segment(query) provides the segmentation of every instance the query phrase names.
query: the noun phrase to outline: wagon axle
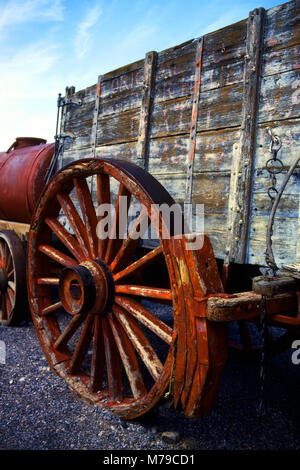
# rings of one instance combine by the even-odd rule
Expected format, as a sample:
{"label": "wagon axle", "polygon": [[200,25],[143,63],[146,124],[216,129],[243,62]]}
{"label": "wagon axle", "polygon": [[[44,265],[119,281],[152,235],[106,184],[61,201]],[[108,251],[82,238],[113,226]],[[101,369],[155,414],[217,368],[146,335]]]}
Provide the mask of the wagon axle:
{"label": "wagon axle", "polygon": [[100,259],[88,260],[76,266],[63,269],[59,282],[59,293],[62,304],[66,311],[72,314],[85,314],[90,312],[96,315],[101,315],[108,311],[112,305],[114,294],[114,281],[111,273],[105,264]]}

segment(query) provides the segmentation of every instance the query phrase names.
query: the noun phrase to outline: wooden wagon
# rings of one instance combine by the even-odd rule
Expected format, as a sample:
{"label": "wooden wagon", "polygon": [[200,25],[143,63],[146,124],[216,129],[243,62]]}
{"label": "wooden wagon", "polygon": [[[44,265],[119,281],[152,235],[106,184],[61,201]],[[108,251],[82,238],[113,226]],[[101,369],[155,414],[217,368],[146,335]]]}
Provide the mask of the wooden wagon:
{"label": "wooden wagon", "polygon": [[[263,331],[264,345],[274,352],[289,346],[300,332],[299,283],[300,269],[299,221],[300,79],[299,72],[300,28],[300,2],[296,0],[266,11],[260,8],[250,12],[248,19],[159,53],[149,51],[144,59],[98,77],[98,83],[78,92],[68,86],[64,97],[59,96],[56,145],[47,147],[53,158],[39,156],[46,143],[21,139],[4,155],[0,174],[0,254],[1,323],[15,323],[23,309],[25,274],[24,244],[27,251],[28,300],[34,324],[43,349],[53,371],[61,376],[75,393],[91,403],[109,407],[122,418],[129,419],[147,412],[163,397],[167,397],[190,418],[209,412],[216,396],[221,375],[227,356],[229,323],[238,322],[241,340],[238,348],[244,351],[253,351],[250,332],[253,324]],[[167,220],[162,207],[172,208],[175,201],[192,215],[189,229],[175,230],[174,219]],[[33,156],[28,168],[37,168],[24,176],[24,158],[30,151]],[[28,183],[36,175],[36,195],[28,196]],[[109,238],[102,237],[103,218],[108,216]],[[10,164],[20,183],[8,178]],[[273,326],[284,332],[282,336],[272,337]],[[121,229],[120,216],[126,214],[128,224]],[[115,208],[109,223],[109,203]],[[133,236],[143,225],[144,231],[137,238]],[[150,227],[154,227],[155,237],[148,237]],[[196,227],[202,227],[204,206],[204,235]],[[18,211],[18,193],[22,200]],[[26,192],[26,209],[22,206]]]}

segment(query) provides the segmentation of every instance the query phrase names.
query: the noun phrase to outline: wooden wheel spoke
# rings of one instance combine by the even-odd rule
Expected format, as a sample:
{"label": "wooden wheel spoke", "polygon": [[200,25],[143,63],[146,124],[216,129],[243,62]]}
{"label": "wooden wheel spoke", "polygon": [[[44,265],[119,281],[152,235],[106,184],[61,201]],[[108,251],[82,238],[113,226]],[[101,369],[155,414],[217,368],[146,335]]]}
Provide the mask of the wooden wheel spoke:
{"label": "wooden wheel spoke", "polygon": [[7,253],[6,244],[0,242],[0,251],[1,265],[5,270],[7,266]]}
{"label": "wooden wheel spoke", "polygon": [[75,257],[79,262],[83,261],[85,258],[84,253],[77,240],[60,224],[56,218],[52,217],[49,217],[44,220],[51,229],[58,237],[66,247]]}
{"label": "wooden wheel spoke", "polygon": [[80,326],[84,320],[85,320],[86,316],[78,314],[72,318],[72,319],[64,330],[57,339],[54,345],[56,349],[60,349],[65,347],[71,338]]}
{"label": "wooden wheel spoke", "polygon": [[[140,239],[148,228],[150,220],[147,212],[145,208],[138,217],[134,223],[126,239],[120,248],[114,259],[111,264],[111,268],[112,272],[118,271],[122,265],[125,266],[128,261],[135,251],[140,241]],[[138,232],[140,235],[138,238],[136,235]]]}
{"label": "wooden wheel spoke", "polygon": [[150,311],[135,300],[127,297],[121,296],[115,296],[115,302],[124,309],[132,315],[150,330],[167,343],[170,344],[172,343],[172,329],[153,314]]}
{"label": "wooden wheel spoke", "polygon": [[7,255],[6,270],[10,272],[13,268],[13,262],[11,252],[10,254],[9,250],[7,246]]}
{"label": "wooden wheel spoke", "polygon": [[7,277],[8,275],[8,279],[12,279],[14,276],[14,269],[13,268],[10,272],[9,270]]}
{"label": "wooden wheel spoke", "polygon": [[111,313],[108,316],[111,328],[119,351],[126,374],[128,378],[133,395],[135,399],[139,398],[143,396],[147,393],[140,370],[137,358],[133,347],[131,343],[127,337],[122,327],[116,320]]}
{"label": "wooden wheel spoke", "polygon": [[62,307],[62,303],[60,301],[53,304],[42,309],[42,315],[47,315],[51,314],[57,310]]}
{"label": "wooden wheel spoke", "polygon": [[15,292],[12,288],[8,287],[7,292],[8,297],[9,295],[10,302],[12,306],[13,307],[15,299]]}
{"label": "wooden wheel spoke", "polygon": [[126,268],[118,273],[113,275],[114,279],[115,283],[116,282],[133,273],[143,269],[151,263],[154,262],[157,257],[161,256],[163,252],[162,249],[161,245],[156,248],[145,255],[137,261],[131,264]]}
{"label": "wooden wheel spoke", "polygon": [[[97,175],[97,195],[98,211],[102,204],[110,204],[110,180],[108,175],[103,173]],[[104,238],[102,234],[97,232],[98,236],[98,256],[103,259],[107,248],[108,238]],[[102,218],[99,213],[97,219],[99,225]]]}
{"label": "wooden wheel spoke", "polygon": [[104,316],[102,320],[104,337],[105,351],[107,370],[107,374],[109,394],[112,401],[121,401],[123,397],[122,387],[123,389],[122,380],[122,365],[120,355],[113,336],[109,323]]}
{"label": "wooden wheel spoke", "polygon": [[5,296],[6,303],[8,316],[11,314],[13,307],[13,301],[11,301],[11,298],[8,292],[8,291],[7,289]]}
{"label": "wooden wheel spoke", "polygon": [[80,367],[87,352],[92,339],[92,333],[94,318],[95,317],[91,314],[87,316],[85,324],[84,324],[77,344],[71,360],[69,372],[72,374],[76,372]]}
{"label": "wooden wheel spoke", "polygon": [[57,196],[58,201],[63,210],[74,233],[83,251],[87,256],[92,255],[88,249],[89,245],[87,234],[83,222],[78,213],[71,199],[68,195],[61,193],[60,192]]}
{"label": "wooden wheel spoke", "polygon": [[[126,227],[120,227],[120,213],[123,217],[124,213],[124,209],[121,205],[123,201],[123,198],[126,198],[125,204],[125,208],[127,215],[130,206],[131,194],[124,185],[120,183],[117,199],[115,212],[111,230],[108,241],[107,246],[105,257],[105,263],[110,264],[117,251],[120,249],[123,240],[122,237],[125,233]],[[123,234],[120,235],[120,231],[124,231]]]}
{"label": "wooden wheel spoke", "polygon": [[16,290],[16,283],[12,281],[8,281],[8,286],[9,286],[11,290],[15,292]]}
{"label": "wooden wheel spoke", "polygon": [[172,300],[172,293],[171,289],[166,289],[153,287],[149,287],[136,285],[115,285],[115,293],[125,294],[156,299],[167,300]]}
{"label": "wooden wheel spoke", "polygon": [[163,369],[163,366],[156,353],[140,327],[135,319],[131,315],[125,314],[127,313],[115,304],[112,309],[115,315],[122,326],[128,337],[132,343],[135,349],[144,363],[152,376],[154,380],[158,380],[160,376]]}
{"label": "wooden wheel spoke", "polygon": [[97,257],[98,247],[98,242],[96,233],[97,221],[96,213],[88,186],[88,185],[85,179],[81,179],[75,178],[74,183],[76,189],[81,211],[85,225],[87,235],[89,243],[90,251],[93,257]]}
{"label": "wooden wheel spoke", "polygon": [[104,342],[102,321],[99,316],[95,316],[94,329],[93,346],[92,357],[91,369],[90,388],[93,393],[101,389],[103,378],[104,369],[105,363],[105,353]]}
{"label": "wooden wheel spoke", "polygon": [[38,285],[58,285],[59,283],[59,278],[38,278],[37,281]]}
{"label": "wooden wheel spoke", "polygon": [[46,255],[58,263],[62,265],[67,267],[70,266],[76,266],[78,263],[72,258],[64,254],[58,250],[50,246],[50,245],[43,244],[38,246],[38,250]]}

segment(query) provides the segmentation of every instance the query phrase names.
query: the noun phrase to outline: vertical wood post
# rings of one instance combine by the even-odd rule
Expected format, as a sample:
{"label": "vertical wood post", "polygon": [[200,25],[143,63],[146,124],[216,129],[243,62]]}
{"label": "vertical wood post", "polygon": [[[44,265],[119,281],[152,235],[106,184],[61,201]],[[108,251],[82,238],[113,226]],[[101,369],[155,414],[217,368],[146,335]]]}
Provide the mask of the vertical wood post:
{"label": "vertical wood post", "polygon": [[261,66],[261,59],[263,51],[264,19],[265,9],[259,8],[250,12],[247,25],[246,51],[244,69],[243,105],[242,110],[242,121],[239,147],[238,151],[233,152],[233,159],[231,177],[229,200],[227,228],[228,232],[227,243],[224,264],[227,265],[232,262],[240,263],[244,263],[247,249],[251,194],[253,173],[256,137],[256,132]]}
{"label": "vertical wood post", "polygon": [[91,136],[92,152],[93,158],[97,157],[96,156],[96,146],[97,138],[98,120],[100,104],[101,87],[102,75],[99,75],[98,77],[96,93],[95,106],[93,117],[92,130]]}
{"label": "vertical wood post", "polygon": [[[59,169],[63,168],[63,163],[64,145],[64,141],[65,127],[67,112],[67,106],[66,104],[62,107],[61,114],[60,126],[59,135],[61,140],[62,137],[62,149],[60,158],[58,158],[57,164],[57,168]],[[65,92],[64,102],[66,103],[71,96],[75,94],[75,88],[76,87],[72,86],[70,87],[66,87]],[[59,142],[60,145],[60,140]]]}
{"label": "vertical wood post", "polygon": [[149,142],[149,133],[151,117],[152,107],[155,76],[156,67],[157,59],[157,52],[151,51],[146,54],[144,64],[144,92],[142,100],[140,115],[138,135],[137,148],[137,157],[143,161],[145,170],[149,169],[148,168]]}
{"label": "vertical wood post", "polygon": [[196,47],[196,60],[194,76],[194,86],[191,98],[192,100],[192,111],[190,128],[189,145],[189,149],[187,163],[186,187],[185,194],[185,203],[192,204],[192,196],[193,174],[194,162],[196,145],[197,127],[197,122],[199,105],[200,97],[200,86],[202,67],[203,43],[203,37],[198,39]]}

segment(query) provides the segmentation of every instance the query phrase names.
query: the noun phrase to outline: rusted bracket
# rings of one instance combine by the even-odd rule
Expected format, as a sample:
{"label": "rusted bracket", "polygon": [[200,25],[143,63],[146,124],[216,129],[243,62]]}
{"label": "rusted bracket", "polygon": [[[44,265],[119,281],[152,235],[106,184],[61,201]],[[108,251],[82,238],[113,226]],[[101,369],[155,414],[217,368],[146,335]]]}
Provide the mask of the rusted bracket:
{"label": "rusted bracket", "polygon": [[[80,106],[82,104],[82,100],[78,99],[73,96],[75,92],[75,86],[66,87],[65,92],[65,96],[63,99],[59,93],[58,97],[57,106],[57,115],[55,139],[55,143],[54,154],[51,161],[48,169],[45,175],[45,182],[47,185],[54,173],[57,167],[57,163],[60,155],[61,155],[61,163],[60,168],[64,167],[63,166],[63,153],[64,139],[68,137],[72,138],[73,136],[69,134],[64,133],[67,108],[68,105],[76,105]],[[57,132],[59,127],[59,133]]]}
{"label": "rusted bracket", "polygon": [[225,266],[232,262],[241,263],[245,262],[248,238],[248,225],[252,182],[254,162],[256,130],[260,80],[261,60],[263,48],[264,16],[266,11],[262,8],[251,11],[249,16],[247,27],[246,52],[245,58],[242,117],[239,151],[234,154],[233,158],[230,187],[227,229],[228,233],[225,257]]}
{"label": "rusted bracket", "polygon": [[82,100],[78,98],[74,97],[72,97],[72,98],[64,100],[61,106],[63,107],[72,105],[77,106],[81,106],[82,104]]}
{"label": "rusted bracket", "polygon": [[157,52],[151,51],[146,54],[144,64],[144,90],[141,107],[139,125],[137,147],[137,157],[143,161],[143,165],[146,170],[148,170],[149,142],[149,134],[151,119],[152,106],[154,95],[154,89],[155,75],[157,60]]}
{"label": "rusted bracket", "polygon": [[195,151],[196,146],[197,124],[198,112],[200,96],[200,86],[202,66],[203,45],[204,39],[202,37],[197,40],[196,51],[196,61],[194,77],[194,87],[192,95],[192,111],[190,128],[189,145],[189,150],[187,162],[186,188],[185,193],[185,202],[189,204],[192,202],[192,196],[193,174]]}

